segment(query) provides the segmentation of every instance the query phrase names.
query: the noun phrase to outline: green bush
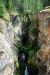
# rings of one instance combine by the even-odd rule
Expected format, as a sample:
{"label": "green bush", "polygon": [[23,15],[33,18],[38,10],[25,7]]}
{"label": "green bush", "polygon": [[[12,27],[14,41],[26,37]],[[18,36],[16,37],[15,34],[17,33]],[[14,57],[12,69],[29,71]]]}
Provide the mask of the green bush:
{"label": "green bush", "polygon": [[0,0],[0,16],[2,17],[4,15],[5,7],[3,1],[4,0]]}
{"label": "green bush", "polygon": [[5,20],[9,20],[9,15],[5,7],[4,2],[3,0],[0,0],[0,17],[4,18]]}

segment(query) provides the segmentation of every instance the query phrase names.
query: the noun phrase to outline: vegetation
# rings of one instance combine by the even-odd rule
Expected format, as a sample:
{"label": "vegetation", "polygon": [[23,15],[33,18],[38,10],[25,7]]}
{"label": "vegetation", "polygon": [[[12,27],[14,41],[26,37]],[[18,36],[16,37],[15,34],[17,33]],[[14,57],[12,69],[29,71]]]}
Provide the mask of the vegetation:
{"label": "vegetation", "polygon": [[[9,13],[13,14],[13,13],[16,14],[17,11],[20,12],[20,14],[22,14],[25,13],[27,11],[27,12],[30,12],[31,14],[37,14],[40,10],[43,9],[43,7],[45,7],[45,6],[50,4],[50,1],[49,0],[44,0],[42,1],[42,0],[0,0],[0,16],[3,17],[7,19],[9,18],[9,14],[8,14],[8,11]],[[45,2],[45,3],[44,2]],[[45,4],[45,5],[44,5]]]}
{"label": "vegetation", "polygon": [[41,1],[43,2],[43,7],[48,6],[50,6],[50,0],[45,0]]}
{"label": "vegetation", "polygon": [[[19,43],[18,46],[16,44],[16,49],[18,47],[19,52],[20,51],[23,51],[27,53],[28,53],[29,57],[28,58],[28,64],[32,66],[36,65],[35,59],[35,55],[38,50],[39,50],[38,42],[38,38],[39,28],[38,30],[39,26],[39,23],[37,17],[37,15],[41,9],[42,10],[44,8],[46,7],[44,6],[49,6],[50,4],[50,0],[0,0],[0,17],[5,19],[6,20],[10,20],[10,15],[17,15],[18,12],[20,15],[21,18],[22,16],[22,21],[24,19],[25,15],[25,13],[27,13],[31,15],[31,24],[29,27],[29,32],[28,30],[29,34],[30,34],[35,38],[32,42],[32,39],[31,41],[29,37],[27,44],[26,42],[26,45],[24,45],[20,42],[21,43],[17,42]],[[20,71],[24,68],[23,65],[25,64],[23,64],[20,62],[19,61],[20,67]],[[36,14],[36,18],[35,16],[36,19],[35,18],[33,22],[33,19],[32,19]],[[2,32],[2,28],[0,26],[0,32]],[[31,28],[31,26],[32,26],[32,27]],[[34,27],[33,28],[33,26],[34,26]],[[27,37],[27,36],[26,35],[26,37]],[[32,17],[32,16],[33,16],[33,17]]]}

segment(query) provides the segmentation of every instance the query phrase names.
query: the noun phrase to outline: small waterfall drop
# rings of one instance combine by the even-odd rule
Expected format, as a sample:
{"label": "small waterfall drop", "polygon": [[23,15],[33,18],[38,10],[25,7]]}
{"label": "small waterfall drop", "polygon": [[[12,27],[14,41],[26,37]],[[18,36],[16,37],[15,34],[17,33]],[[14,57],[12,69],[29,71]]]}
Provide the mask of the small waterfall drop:
{"label": "small waterfall drop", "polygon": [[25,75],[28,75],[28,71],[27,66],[24,67],[26,67],[25,71]]}

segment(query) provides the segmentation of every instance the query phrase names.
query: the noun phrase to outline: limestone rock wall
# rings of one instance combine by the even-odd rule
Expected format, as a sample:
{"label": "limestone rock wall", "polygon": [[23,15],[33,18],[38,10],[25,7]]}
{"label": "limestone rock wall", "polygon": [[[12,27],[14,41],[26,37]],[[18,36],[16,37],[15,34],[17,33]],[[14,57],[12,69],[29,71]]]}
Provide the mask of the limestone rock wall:
{"label": "limestone rock wall", "polygon": [[39,70],[39,75],[50,75],[50,10],[49,12],[50,9],[48,8],[46,9],[45,9],[41,11],[40,10],[39,17],[39,30],[40,30],[39,34],[39,38],[38,38],[40,49],[37,53],[37,62]]}
{"label": "limestone rock wall", "polygon": [[[16,56],[16,58],[15,58],[15,47],[14,44],[15,44],[15,40],[14,40],[15,38],[14,38],[14,33],[16,33],[14,32],[14,28],[12,27],[12,22],[9,21],[6,21],[3,19],[0,18],[0,75],[14,75],[14,62],[16,60],[18,65],[18,56]],[[17,55],[17,54],[16,54]]]}
{"label": "limestone rock wall", "polygon": [[13,55],[12,50],[9,43],[7,42],[5,36],[4,35],[0,33],[0,75],[13,75],[13,71],[14,67],[13,63],[14,63],[13,59]]}
{"label": "limestone rock wall", "polygon": [[11,22],[5,21],[4,20],[0,18],[0,27],[2,31],[3,35],[4,34],[7,41],[7,43],[8,41],[11,46],[12,46],[14,41],[14,34],[12,24]]}

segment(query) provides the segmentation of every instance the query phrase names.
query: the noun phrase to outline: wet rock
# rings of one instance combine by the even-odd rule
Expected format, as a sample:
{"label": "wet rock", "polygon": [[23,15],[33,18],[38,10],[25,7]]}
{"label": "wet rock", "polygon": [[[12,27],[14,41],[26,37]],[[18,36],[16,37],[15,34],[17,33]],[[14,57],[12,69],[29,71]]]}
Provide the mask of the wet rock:
{"label": "wet rock", "polygon": [[48,72],[47,75],[50,75],[50,72]]}

